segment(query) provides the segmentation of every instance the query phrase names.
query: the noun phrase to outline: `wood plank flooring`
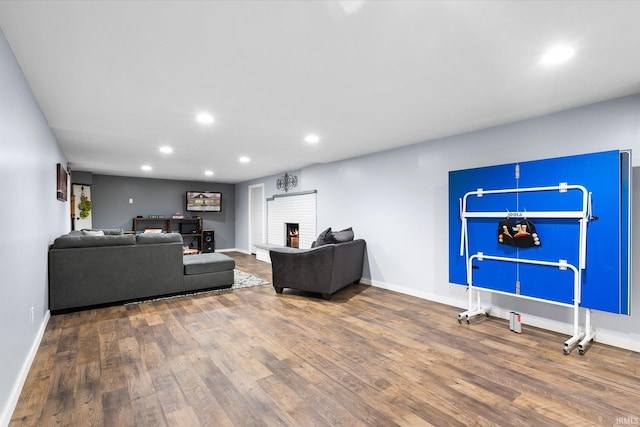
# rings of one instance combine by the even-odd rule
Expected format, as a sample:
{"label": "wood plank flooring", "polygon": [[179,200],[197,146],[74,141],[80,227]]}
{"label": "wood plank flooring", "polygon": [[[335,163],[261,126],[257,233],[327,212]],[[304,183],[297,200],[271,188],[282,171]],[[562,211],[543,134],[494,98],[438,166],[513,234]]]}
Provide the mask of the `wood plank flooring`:
{"label": "wood plank flooring", "polygon": [[[279,296],[267,285],[59,315],[51,318],[12,419],[10,426],[437,426],[495,425],[500,426],[607,426],[640,424],[640,354],[595,343],[584,355],[561,353],[565,336],[523,325],[523,335],[512,334],[505,319],[481,318],[469,325],[456,323],[459,309],[364,285],[349,286],[328,302],[317,296],[287,290]],[[270,265],[240,253],[228,253],[237,261],[237,269],[271,280]]]}

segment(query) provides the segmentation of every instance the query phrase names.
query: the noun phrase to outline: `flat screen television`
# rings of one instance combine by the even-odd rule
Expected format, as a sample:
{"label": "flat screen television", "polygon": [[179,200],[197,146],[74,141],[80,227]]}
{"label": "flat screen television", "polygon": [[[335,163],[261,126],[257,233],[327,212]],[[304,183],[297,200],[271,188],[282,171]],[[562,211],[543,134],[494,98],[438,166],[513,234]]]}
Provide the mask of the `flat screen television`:
{"label": "flat screen television", "polygon": [[186,191],[186,211],[193,212],[221,212],[221,192],[199,191]]}

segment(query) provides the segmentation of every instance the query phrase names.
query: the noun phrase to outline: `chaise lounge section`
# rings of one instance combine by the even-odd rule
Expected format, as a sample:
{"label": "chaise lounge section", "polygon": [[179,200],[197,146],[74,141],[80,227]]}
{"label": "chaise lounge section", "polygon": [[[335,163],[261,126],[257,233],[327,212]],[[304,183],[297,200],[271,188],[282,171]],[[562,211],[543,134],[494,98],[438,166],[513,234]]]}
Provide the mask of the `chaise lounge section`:
{"label": "chaise lounge section", "polygon": [[192,290],[212,288],[226,288],[231,287],[234,282],[234,275],[235,261],[224,254],[218,253],[203,253],[198,255],[185,256],[183,261],[184,269],[184,286],[186,290]]}

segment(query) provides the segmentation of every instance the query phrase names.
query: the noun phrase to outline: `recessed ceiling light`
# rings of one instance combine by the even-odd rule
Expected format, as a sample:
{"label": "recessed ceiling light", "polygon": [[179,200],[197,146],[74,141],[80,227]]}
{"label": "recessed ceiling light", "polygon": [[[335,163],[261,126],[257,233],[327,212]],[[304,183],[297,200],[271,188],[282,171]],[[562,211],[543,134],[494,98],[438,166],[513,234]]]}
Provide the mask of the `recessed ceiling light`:
{"label": "recessed ceiling light", "polygon": [[159,148],[160,153],[169,154],[173,152],[173,149],[171,147],[167,146],[163,146]]}
{"label": "recessed ceiling light", "polygon": [[149,165],[145,165],[141,166],[141,168],[143,171],[151,171],[152,169],[153,168]]}
{"label": "recessed ceiling light", "polygon": [[575,53],[575,49],[567,45],[556,45],[547,50],[542,57],[541,62],[546,65],[553,65],[561,63],[566,61],[572,57]]}
{"label": "recessed ceiling light", "polygon": [[214,172],[210,170],[207,170],[203,173],[207,176],[213,176],[214,174]]}
{"label": "recessed ceiling light", "polygon": [[197,121],[202,124],[210,124],[214,122],[214,118],[211,114],[204,112],[197,114],[196,119]]}
{"label": "recessed ceiling light", "polygon": [[314,134],[310,134],[305,137],[305,141],[308,143],[314,144],[318,142],[319,142],[319,136]]}
{"label": "recessed ceiling light", "polygon": [[239,161],[242,163],[248,163],[250,162],[250,158],[246,156],[243,156],[239,158]]}

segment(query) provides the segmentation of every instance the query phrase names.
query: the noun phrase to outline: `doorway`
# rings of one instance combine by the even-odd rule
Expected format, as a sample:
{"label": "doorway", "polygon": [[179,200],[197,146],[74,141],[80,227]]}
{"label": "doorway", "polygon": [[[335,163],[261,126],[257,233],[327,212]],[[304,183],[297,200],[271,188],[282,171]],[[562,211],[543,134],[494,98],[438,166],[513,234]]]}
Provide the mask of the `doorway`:
{"label": "doorway", "polygon": [[91,196],[90,186],[79,184],[72,184],[72,195],[71,200],[72,202],[71,211],[73,223],[72,228],[73,230],[92,229],[92,220],[90,204]]}
{"label": "doorway", "polygon": [[264,184],[249,185],[249,250],[251,254],[255,254],[256,250],[255,245],[265,243],[264,232],[264,226],[265,222],[264,215]]}

